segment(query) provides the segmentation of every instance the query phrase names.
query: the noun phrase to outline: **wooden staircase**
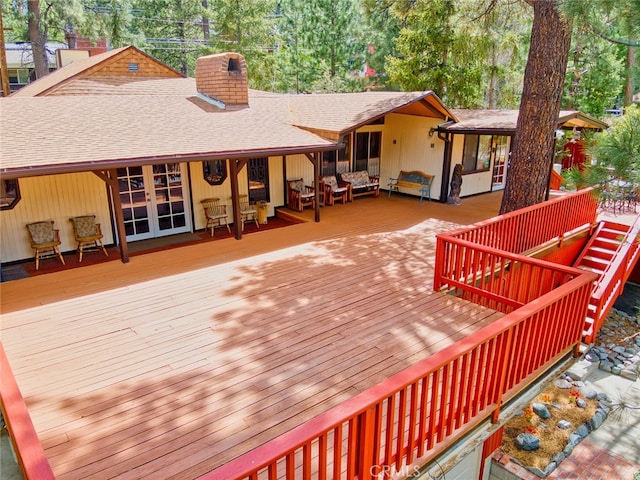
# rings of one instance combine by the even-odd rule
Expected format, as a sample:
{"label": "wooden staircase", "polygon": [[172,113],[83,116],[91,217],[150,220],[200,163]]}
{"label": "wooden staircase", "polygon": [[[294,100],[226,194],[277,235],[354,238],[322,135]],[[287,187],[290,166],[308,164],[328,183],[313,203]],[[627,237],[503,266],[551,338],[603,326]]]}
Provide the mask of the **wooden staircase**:
{"label": "wooden staircase", "polygon": [[[602,220],[598,225],[584,249],[574,264],[575,267],[596,273],[599,277],[594,283],[593,293],[588,308],[583,335],[584,343],[592,343],[597,332],[604,318],[613,305],[616,298],[621,294],[629,271],[624,275],[610,275],[611,266],[624,265],[623,260],[629,255],[629,251],[634,248],[634,243],[629,241],[629,237],[632,227]],[[603,286],[603,282],[613,282],[613,285]],[[603,290],[607,292],[604,299],[602,294]]]}

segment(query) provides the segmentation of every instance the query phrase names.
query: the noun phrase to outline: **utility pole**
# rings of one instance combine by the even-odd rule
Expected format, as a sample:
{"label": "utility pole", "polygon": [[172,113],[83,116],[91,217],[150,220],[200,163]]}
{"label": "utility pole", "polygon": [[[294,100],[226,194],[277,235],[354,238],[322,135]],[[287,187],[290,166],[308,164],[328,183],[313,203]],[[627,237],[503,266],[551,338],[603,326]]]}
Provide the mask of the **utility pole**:
{"label": "utility pole", "polygon": [[11,92],[10,87],[7,66],[5,43],[4,34],[4,30],[2,18],[2,6],[0,3],[0,69],[2,92],[2,96],[9,96]]}

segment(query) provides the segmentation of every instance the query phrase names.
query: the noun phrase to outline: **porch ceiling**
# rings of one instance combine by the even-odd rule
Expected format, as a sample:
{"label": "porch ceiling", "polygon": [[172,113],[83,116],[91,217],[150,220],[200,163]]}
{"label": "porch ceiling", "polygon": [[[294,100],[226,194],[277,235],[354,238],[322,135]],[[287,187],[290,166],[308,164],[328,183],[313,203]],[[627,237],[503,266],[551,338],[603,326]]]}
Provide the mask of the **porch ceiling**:
{"label": "porch ceiling", "polygon": [[57,479],[88,477],[157,478],[194,478],[312,417],[502,316],[495,312],[431,291],[436,233],[491,216],[498,208],[501,195],[490,193],[454,207],[435,203],[419,204],[416,198],[401,196],[359,199],[352,203],[323,208],[323,222],[310,222],[247,236],[242,242],[223,240],[134,257],[128,265],[115,261],[3,284],[1,339]]}

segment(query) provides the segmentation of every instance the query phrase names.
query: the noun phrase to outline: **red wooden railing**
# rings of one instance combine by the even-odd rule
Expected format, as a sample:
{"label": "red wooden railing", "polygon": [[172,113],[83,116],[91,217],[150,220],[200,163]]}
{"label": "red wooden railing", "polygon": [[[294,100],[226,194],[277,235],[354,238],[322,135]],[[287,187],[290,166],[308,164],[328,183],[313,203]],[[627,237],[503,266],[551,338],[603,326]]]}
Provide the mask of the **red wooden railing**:
{"label": "red wooden railing", "polygon": [[510,313],[497,322],[450,346],[321,415],[204,476],[199,480],[223,480],[246,479],[342,478],[363,480],[377,478],[380,473],[389,471],[412,473],[412,466],[418,459],[421,464],[434,458],[453,442],[490,417],[496,420],[502,403],[513,396],[561,358],[579,346],[585,312],[595,274],[584,272],[553,290]]}
{"label": "red wooden railing", "polygon": [[546,261],[506,252],[489,247],[485,247],[445,234],[437,236],[436,261],[436,282],[439,288],[452,289],[461,297],[478,304],[507,313],[519,308],[551,291],[568,280],[584,273],[584,271]]}
{"label": "red wooden railing", "polygon": [[456,440],[489,417],[496,421],[502,404],[570,351],[577,353],[595,274],[522,256],[518,254],[595,221],[597,201],[591,189],[534,206],[443,235],[438,235],[434,287],[438,290],[445,286],[460,292],[467,298],[508,314],[501,320],[458,342],[325,413],[204,476],[201,480],[326,478],[367,479],[378,478],[379,472],[401,472],[419,459],[421,465],[434,458]]}
{"label": "red wooden railing", "polygon": [[606,268],[596,281],[590,303],[593,310],[590,314],[593,320],[593,332],[585,338],[585,343],[592,343],[605,320],[615,301],[623,291],[626,282],[640,256],[640,214],[626,233],[621,233],[619,239],[620,243],[615,253],[613,261]]}
{"label": "red wooden railing", "polygon": [[[596,192],[592,187],[578,192],[492,218],[468,227],[464,227],[447,233],[447,237],[458,238],[479,245],[491,247],[511,253],[522,253],[528,250],[546,243],[556,238],[560,238],[566,233],[588,224],[592,224],[596,221],[598,202]],[[439,271],[437,262],[434,270]],[[440,285],[435,285],[436,290],[440,289]]]}
{"label": "red wooden railing", "polygon": [[47,480],[55,478],[34,428],[23,398],[17,385],[8,361],[3,345],[0,342],[0,406],[20,469],[25,480]]}

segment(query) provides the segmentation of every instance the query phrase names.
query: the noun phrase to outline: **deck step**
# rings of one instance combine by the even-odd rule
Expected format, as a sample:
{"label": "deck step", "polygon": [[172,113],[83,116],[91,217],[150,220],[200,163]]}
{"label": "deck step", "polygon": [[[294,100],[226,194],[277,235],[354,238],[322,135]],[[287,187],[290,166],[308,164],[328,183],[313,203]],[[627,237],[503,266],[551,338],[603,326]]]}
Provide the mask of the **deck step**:
{"label": "deck step", "polygon": [[606,260],[600,258],[589,256],[585,256],[580,263],[580,266],[585,266],[597,269],[601,271],[605,271],[607,267],[610,263],[610,259]]}
{"label": "deck step", "polygon": [[586,256],[595,257],[609,261],[614,257],[615,252],[616,248],[605,248],[597,246],[591,246],[587,252]]}
{"label": "deck step", "polygon": [[598,233],[598,237],[611,239],[615,240],[619,239],[620,236],[625,234],[626,232],[627,231],[620,230],[616,230],[608,228],[602,228]]}
{"label": "deck step", "polygon": [[593,247],[601,248],[604,250],[613,251],[617,250],[618,246],[620,245],[620,241],[616,239],[613,239],[605,237],[599,237],[593,241]]}

